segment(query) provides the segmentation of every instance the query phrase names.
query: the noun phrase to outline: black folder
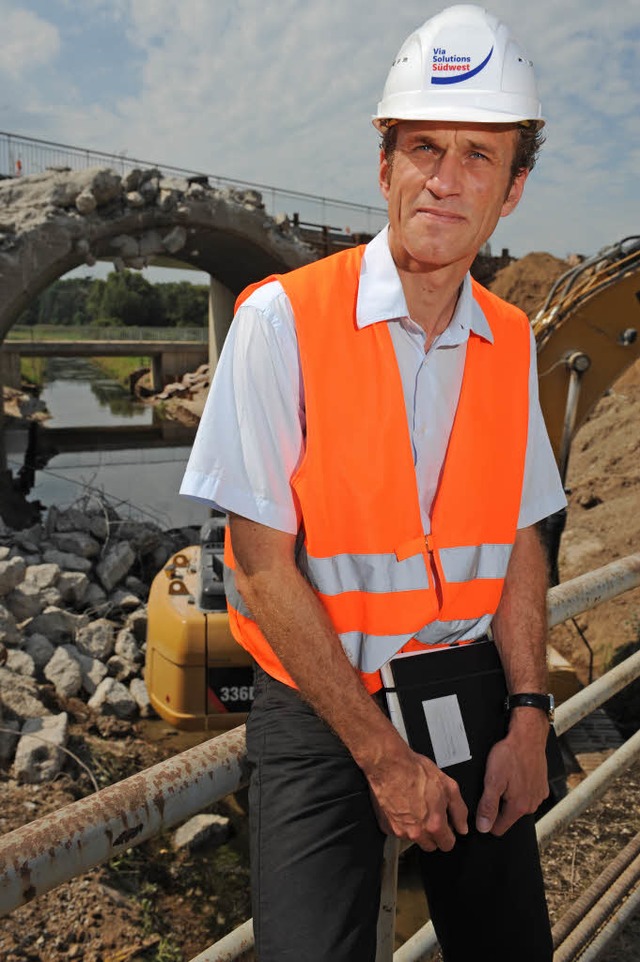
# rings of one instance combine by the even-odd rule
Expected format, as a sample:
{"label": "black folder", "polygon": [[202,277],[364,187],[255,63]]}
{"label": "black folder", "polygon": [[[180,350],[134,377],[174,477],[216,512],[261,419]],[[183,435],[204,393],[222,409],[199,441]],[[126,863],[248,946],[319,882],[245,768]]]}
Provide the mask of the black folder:
{"label": "black folder", "polygon": [[470,812],[474,813],[483,791],[486,761],[492,746],[506,735],[508,723],[505,701],[507,690],[503,668],[495,644],[489,641],[479,641],[474,643],[396,656],[383,668],[383,680],[391,719],[413,749],[430,758],[448,775],[457,781]]}

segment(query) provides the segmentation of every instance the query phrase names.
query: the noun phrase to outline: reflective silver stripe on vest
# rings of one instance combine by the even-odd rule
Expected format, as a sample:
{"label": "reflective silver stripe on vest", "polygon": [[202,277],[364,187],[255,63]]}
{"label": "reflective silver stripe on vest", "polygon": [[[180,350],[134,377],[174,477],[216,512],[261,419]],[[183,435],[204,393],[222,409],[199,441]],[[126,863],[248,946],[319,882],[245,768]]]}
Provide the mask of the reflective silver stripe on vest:
{"label": "reflective silver stripe on vest", "polygon": [[352,591],[374,593],[383,593],[414,590],[429,589],[429,580],[423,554],[417,554],[399,563],[394,553],[349,554],[345,553],[320,558],[308,555],[303,546],[297,559],[298,566],[319,593],[330,596]]}
{"label": "reflective silver stripe on vest", "polygon": [[428,625],[413,636],[423,644],[428,645],[457,642],[479,637],[487,632],[492,620],[493,615],[487,614],[479,618],[447,621],[435,621]]}
{"label": "reflective silver stripe on vest", "polygon": [[227,600],[230,606],[236,610],[240,614],[246,618],[253,620],[252,616],[236,586],[234,571],[226,565],[224,567],[224,587]]}
{"label": "reflective silver stripe on vest", "polygon": [[476,619],[434,622],[414,634],[403,634],[386,636],[370,635],[355,631],[340,634],[341,641],[348,658],[357,669],[368,673],[377,671],[405,645],[411,638],[415,638],[427,647],[435,644],[452,643],[480,637],[486,633],[491,623],[492,615],[488,614]]}
{"label": "reflective silver stripe on vest", "polygon": [[440,559],[446,581],[453,583],[470,581],[476,579],[501,579],[505,577],[512,548],[512,544],[485,544],[478,546],[443,548],[439,550]]}
{"label": "reflective silver stripe on vest", "polygon": [[368,635],[358,631],[341,633],[339,637],[345,652],[350,661],[355,668],[364,672],[372,672],[376,671],[400,650],[413,635],[406,634],[386,636]]}

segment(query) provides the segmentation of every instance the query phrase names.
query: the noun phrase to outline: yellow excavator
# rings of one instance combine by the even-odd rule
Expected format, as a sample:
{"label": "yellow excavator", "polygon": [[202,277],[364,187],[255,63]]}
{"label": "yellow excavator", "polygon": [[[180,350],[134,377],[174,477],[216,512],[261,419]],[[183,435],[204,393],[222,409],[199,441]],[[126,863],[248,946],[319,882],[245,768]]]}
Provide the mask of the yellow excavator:
{"label": "yellow excavator", "polygon": [[[152,704],[157,713],[175,727],[187,730],[225,729],[243,722],[252,700],[252,666],[246,652],[234,641],[229,630],[223,583],[223,553],[224,517],[210,519],[202,528],[200,545],[190,546],[174,555],[154,580],[149,596],[146,665],[146,682]],[[532,322],[537,344],[540,399],[550,438],[564,484],[572,438],[602,395],[640,355],[640,236],[625,238],[563,274],[552,287],[543,306]],[[567,665],[556,665],[551,661],[551,686],[558,703],[575,692],[575,681]],[[546,534],[553,572],[557,581],[557,556],[566,513],[562,512],[548,520]]]}

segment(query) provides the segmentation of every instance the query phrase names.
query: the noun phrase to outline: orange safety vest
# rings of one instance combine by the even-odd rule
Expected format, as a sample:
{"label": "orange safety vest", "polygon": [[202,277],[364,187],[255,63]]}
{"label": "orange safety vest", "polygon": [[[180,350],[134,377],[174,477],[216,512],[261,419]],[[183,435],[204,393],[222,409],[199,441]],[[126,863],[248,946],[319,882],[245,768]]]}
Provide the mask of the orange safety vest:
{"label": "orange safety vest", "polygon": [[[398,651],[420,649],[473,626],[479,617],[494,613],[499,602],[519,516],[528,426],[529,324],[526,315],[473,282],[473,294],[491,326],[494,344],[470,332],[459,402],[432,511],[430,535],[423,533],[413,457],[400,373],[386,322],[357,329],[356,306],[363,246],[328,257],[277,278],[289,297],[295,318],[306,405],[306,452],[291,482],[301,512],[304,541],[296,561],[326,609],[348,655],[370,692],[382,687],[378,669]],[[225,550],[225,584],[231,629],[236,639],[270,675],[291,686],[296,686],[252,618],[235,585],[233,556],[228,535]],[[245,289],[238,301],[240,305],[260,284]]]}

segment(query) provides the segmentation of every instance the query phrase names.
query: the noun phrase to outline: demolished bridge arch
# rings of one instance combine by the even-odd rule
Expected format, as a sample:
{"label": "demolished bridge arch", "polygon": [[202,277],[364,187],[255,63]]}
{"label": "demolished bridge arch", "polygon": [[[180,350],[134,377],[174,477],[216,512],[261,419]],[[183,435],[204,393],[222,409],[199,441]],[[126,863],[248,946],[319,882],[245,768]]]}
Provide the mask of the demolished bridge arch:
{"label": "demolished bridge arch", "polygon": [[[163,176],[158,169],[136,169],[123,176],[109,168],[93,167],[81,171],[49,170],[40,174],[0,181],[0,341],[31,301],[57,279],[82,264],[94,265],[98,259],[113,261],[115,268],[138,268],[157,263],[193,267],[212,276],[212,301],[228,315],[230,301],[247,285],[271,273],[289,270],[314,260],[318,254],[297,236],[285,217],[277,220],[266,214],[258,191],[212,187],[202,181]],[[228,316],[223,324],[215,323],[218,339],[226,334]]]}

